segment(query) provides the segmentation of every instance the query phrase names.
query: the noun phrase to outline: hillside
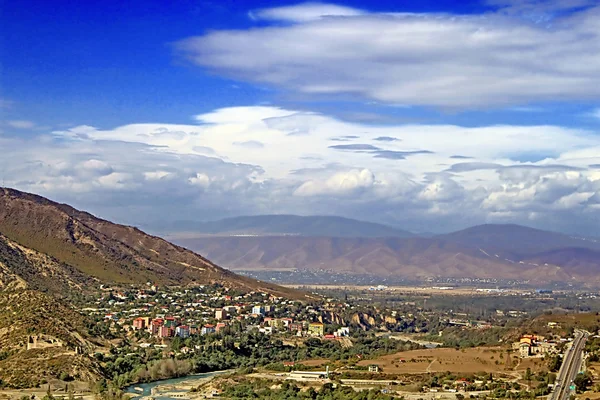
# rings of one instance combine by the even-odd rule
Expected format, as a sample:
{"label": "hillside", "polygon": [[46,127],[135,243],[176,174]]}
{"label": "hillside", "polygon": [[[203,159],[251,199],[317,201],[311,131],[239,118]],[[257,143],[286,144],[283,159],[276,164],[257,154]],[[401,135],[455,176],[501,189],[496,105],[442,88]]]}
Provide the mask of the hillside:
{"label": "hillside", "polygon": [[[304,294],[274,285],[239,276],[216,265],[202,256],[157,237],[149,235],[133,227],[119,225],[95,217],[64,204],[58,204],[42,197],[10,189],[2,188],[0,192],[0,233],[5,239],[0,241],[0,249],[4,248],[5,257],[27,259],[27,254],[33,255],[25,262],[35,259],[38,264],[37,269],[46,268],[46,273],[67,275],[75,283],[89,278],[104,282],[133,283],[145,283],[149,281],[170,285],[221,283],[226,286],[248,290],[259,290],[290,297],[304,298]],[[45,279],[40,282],[38,273],[32,273],[19,262],[12,262],[12,272],[31,284],[37,279],[39,283],[54,285],[54,280]],[[8,277],[6,265],[3,274]],[[45,264],[44,257],[52,262]],[[20,265],[20,273],[14,271]]]}
{"label": "hillside", "polygon": [[412,233],[380,224],[339,217],[325,216],[270,215],[261,215],[257,216],[243,216],[207,222],[182,221],[173,223],[168,223],[160,229],[168,229],[176,237],[178,232],[185,232],[189,236],[194,234],[204,234],[228,236],[233,235],[248,235],[271,236],[285,235],[327,237],[414,237]]}
{"label": "hillside", "polygon": [[571,248],[575,249],[579,248],[600,251],[600,240],[572,236],[559,233],[546,231],[513,224],[487,224],[472,227],[467,229],[435,237],[442,240],[456,242],[468,247],[485,249],[489,252],[500,252],[522,258],[560,249]]}
{"label": "hillside", "polygon": [[306,293],[239,276],[218,266],[197,254],[131,227],[114,224],[68,206],[56,203],[42,197],[9,189],[0,189],[0,386],[15,388],[34,387],[41,384],[43,379],[56,379],[66,376],[83,381],[95,380],[101,376],[98,361],[91,355],[98,351],[107,351],[111,344],[100,338],[90,336],[90,330],[97,323],[75,310],[70,301],[99,287],[101,283],[133,283],[144,284],[149,281],[163,285],[179,285],[216,283],[245,291],[261,291],[290,298],[307,299]]}
{"label": "hillside", "polygon": [[[222,265],[235,270],[264,270],[321,269],[352,274],[367,274],[385,277],[398,277],[410,279],[423,279],[432,277],[451,278],[516,279],[533,283],[566,282],[576,282],[595,286],[600,285],[600,253],[592,248],[597,244],[590,241],[573,239],[568,236],[541,231],[537,232],[540,237],[527,240],[530,228],[488,225],[474,228],[472,232],[461,233],[455,238],[450,235],[427,238],[344,238],[290,237],[212,237],[177,239],[178,243],[193,250],[201,252]],[[556,240],[550,244],[544,241],[543,234],[556,235],[565,240]],[[592,249],[581,247],[567,247],[574,241],[579,244],[589,245]],[[524,248],[531,248],[530,253],[518,253]]]}
{"label": "hillside", "polygon": [[86,328],[89,321],[66,303],[52,296],[33,290],[18,289],[7,291],[0,291],[0,382],[8,387],[19,388],[35,387],[41,383],[41,379],[57,379],[63,374],[81,380],[97,379],[100,375],[98,367],[94,359],[84,354],[103,346],[100,339],[91,341]]}

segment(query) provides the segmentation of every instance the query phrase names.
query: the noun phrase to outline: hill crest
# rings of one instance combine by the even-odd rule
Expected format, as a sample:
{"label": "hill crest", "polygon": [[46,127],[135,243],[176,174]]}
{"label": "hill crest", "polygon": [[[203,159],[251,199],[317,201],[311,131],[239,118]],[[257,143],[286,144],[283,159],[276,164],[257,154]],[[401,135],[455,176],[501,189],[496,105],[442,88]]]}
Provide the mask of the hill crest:
{"label": "hill crest", "polygon": [[149,281],[170,285],[203,284],[217,283],[249,291],[256,290],[294,298],[303,298],[304,294],[275,285],[240,276],[218,266],[200,255],[157,237],[148,235],[136,228],[112,223],[64,204],[57,203],[43,197],[3,187],[0,191],[0,234],[9,241],[34,252],[48,256],[57,263],[75,268],[80,273],[101,281],[123,283],[145,283]]}

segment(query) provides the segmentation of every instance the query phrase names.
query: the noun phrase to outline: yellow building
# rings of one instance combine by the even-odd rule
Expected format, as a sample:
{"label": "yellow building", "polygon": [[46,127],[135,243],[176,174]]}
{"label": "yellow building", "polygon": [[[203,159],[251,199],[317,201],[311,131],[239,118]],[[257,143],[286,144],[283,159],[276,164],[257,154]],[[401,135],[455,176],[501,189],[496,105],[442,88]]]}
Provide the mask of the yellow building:
{"label": "yellow building", "polygon": [[324,324],[322,323],[317,322],[313,323],[310,323],[309,326],[308,331],[310,335],[315,336],[323,336],[324,334]]}

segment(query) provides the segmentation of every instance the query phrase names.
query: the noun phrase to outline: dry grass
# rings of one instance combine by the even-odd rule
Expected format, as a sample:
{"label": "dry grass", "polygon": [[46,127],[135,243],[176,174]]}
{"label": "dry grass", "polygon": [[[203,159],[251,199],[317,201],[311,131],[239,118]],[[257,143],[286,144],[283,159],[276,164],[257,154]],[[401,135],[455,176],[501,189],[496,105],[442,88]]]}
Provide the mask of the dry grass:
{"label": "dry grass", "polygon": [[544,369],[544,362],[540,359],[526,359],[522,360],[514,358],[514,353],[510,355],[510,362],[507,363],[507,347],[480,347],[459,350],[448,348],[424,349],[401,352],[384,356],[374,360],[360,360],[359,365],[365,366],[371,364],[378,364],[385,373],[396,374],[416,374],[442,372],[472,373],[487,372],[513,374],[524,371],[529,367],[534,371]]}

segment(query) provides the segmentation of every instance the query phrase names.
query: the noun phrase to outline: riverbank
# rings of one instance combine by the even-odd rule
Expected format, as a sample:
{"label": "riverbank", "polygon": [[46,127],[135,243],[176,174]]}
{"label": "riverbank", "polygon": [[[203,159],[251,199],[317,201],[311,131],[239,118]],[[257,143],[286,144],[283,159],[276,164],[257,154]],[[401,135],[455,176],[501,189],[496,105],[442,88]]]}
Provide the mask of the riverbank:
{"label": "riverbank", "polygon": [[191,390],[196,388],[200,385],[205,384],[217,376],[223,375],[234,372],[234,370],[225,370],[223,371],[217,371],[206,373],[190,375],[184,377],[174,378],[145,383],[136,384],[128,386],[124,390],[127,394],[137,399],[143,399],[149,397],[164,399],[192,399],[197,397]]}

